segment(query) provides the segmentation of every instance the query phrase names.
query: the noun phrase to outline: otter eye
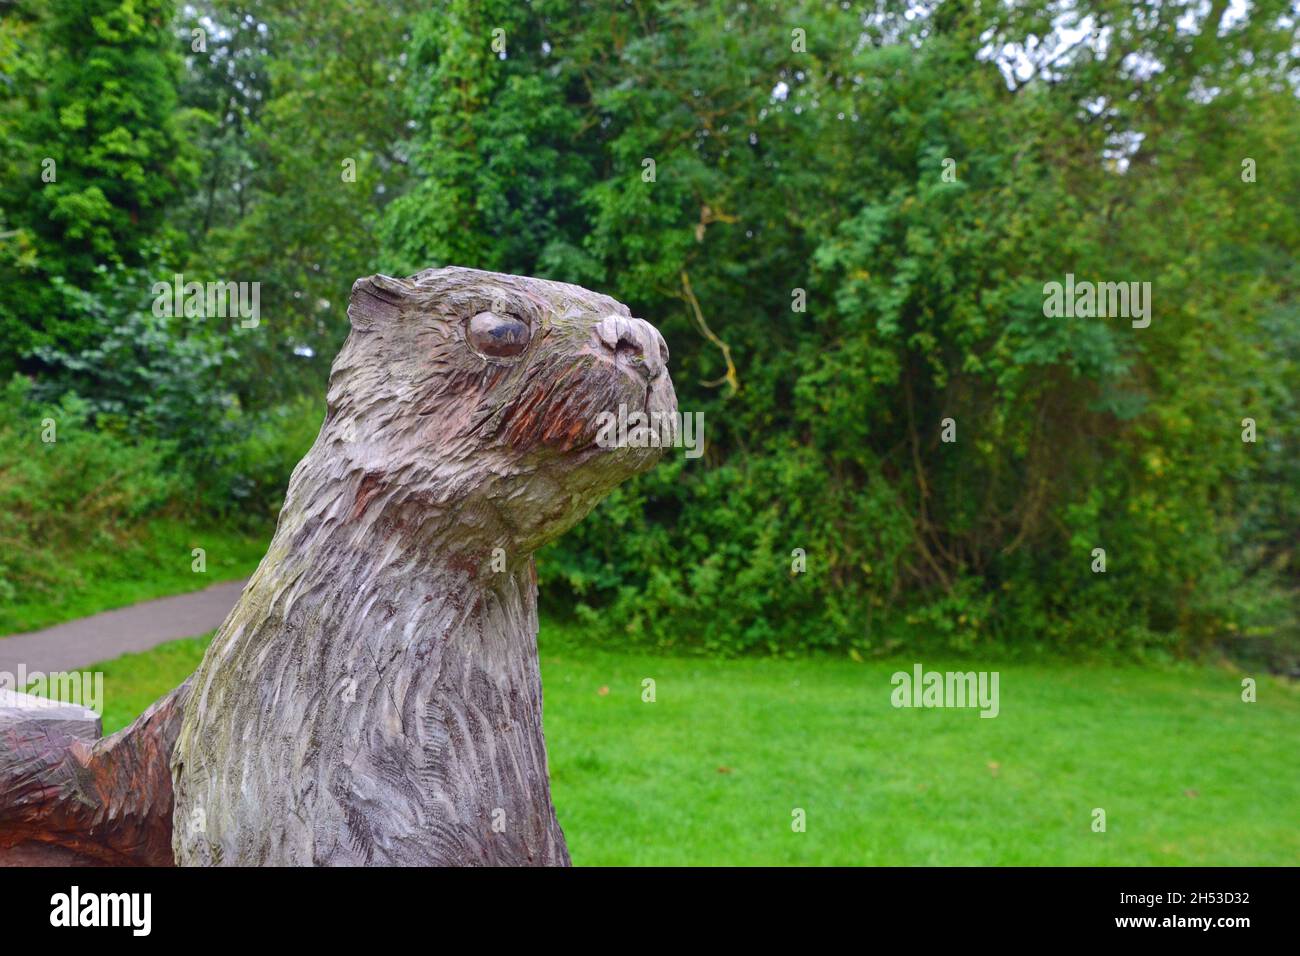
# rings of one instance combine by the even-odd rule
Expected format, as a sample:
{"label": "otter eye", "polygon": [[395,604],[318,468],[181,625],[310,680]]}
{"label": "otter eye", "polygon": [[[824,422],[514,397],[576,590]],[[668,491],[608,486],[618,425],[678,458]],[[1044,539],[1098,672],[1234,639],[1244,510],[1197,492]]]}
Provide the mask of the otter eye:
{"label": "otter eye", "polygon": [[512,316],[486,311],[474,315],[469,321],[466,332],[468,341],[478,351],[487,356],[498,358],[514,357],[522,353],[528,345],[530,338],[529,326],[519,319]]}

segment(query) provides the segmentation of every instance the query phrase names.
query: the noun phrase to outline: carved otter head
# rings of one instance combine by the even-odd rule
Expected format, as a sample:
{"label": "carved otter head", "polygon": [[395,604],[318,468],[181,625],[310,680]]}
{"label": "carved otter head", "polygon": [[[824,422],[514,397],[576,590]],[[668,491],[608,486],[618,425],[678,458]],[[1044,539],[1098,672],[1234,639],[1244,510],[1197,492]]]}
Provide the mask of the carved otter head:
{"label": "carved otter head", "polygon": [[458,543],[475,551],[501,547],[513,554],[527,554],[576,523],[616,484],[650,467],[662,452],[659,447],[602,447],[596,443],[603,413],[639,413],[674,421],[677,401],[667,369],[668,349],[660,333],[612,298],[564,283],[452,267],[427,270],[405,279],[376,275],[355,282],[348,311],[353,330],[332,368],[325,425],[309,459],[330,458],[332,475],[356,482],[343,521],[365,525],[388,521],[417,534],[454,524]]}

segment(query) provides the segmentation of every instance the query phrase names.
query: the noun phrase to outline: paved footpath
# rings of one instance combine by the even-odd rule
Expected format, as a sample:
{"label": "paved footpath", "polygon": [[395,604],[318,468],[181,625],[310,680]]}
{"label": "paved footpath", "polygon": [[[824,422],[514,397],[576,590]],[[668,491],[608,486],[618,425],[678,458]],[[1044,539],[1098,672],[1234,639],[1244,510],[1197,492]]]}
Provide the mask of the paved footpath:
{"label": "paved footpath", "polygon": [[142,603],[63,623],[44,630],[0,638],[0,672],[17,673],[20,663],[29,673],[74,670],[128,653],[147,650],[167,641],[202,634],[219,626],[237,601],[246,583],[245,579],[215,585],[204,590]]}

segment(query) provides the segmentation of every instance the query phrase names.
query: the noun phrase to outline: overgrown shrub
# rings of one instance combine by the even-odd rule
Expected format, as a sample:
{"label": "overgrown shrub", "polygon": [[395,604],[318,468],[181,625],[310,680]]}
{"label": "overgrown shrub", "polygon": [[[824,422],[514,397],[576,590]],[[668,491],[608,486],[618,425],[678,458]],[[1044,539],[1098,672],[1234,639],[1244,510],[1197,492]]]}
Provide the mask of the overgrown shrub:
{"label": "overgrown shrub", "polygon": [[267,524],[278,515],[292,470],[310,448],[318,433],[324,416],[324,400],[314,396],[303,396],[259,413],[246,416],[241,425],[241,437],[218,450],[216,464],[204,478],[202,495],[206,508],[223,519],[249,525]]}
{"label": "overgrown shrub", "polygon": [[166,464],[171,450],[164,442],[93,428],[90,405],[71,393],[53,404],[32,401],[29,381],[17,375],[4,387],[0,410],[0,600],[7,601],[33,593],[52,593],[69,584],[65,555],[75,549],[110,548],[138,524],[159,513],[178,497],[183,483]]}

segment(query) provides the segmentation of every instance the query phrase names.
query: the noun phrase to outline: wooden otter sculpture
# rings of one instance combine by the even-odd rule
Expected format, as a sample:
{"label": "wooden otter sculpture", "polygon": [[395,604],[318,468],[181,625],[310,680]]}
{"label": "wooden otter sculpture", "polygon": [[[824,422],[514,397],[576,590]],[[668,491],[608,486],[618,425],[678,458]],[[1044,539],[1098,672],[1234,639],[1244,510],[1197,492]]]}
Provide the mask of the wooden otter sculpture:
{"label": "wooden otter sculpture", "polygon": [[675,417],[676,402],[662,336],[615,300],[568,284],[447,267],[400,279],[377,275],[356,282],[349,307],[352,331],[332,367],[325,422],[313,447],[293,473],[276,532],[267,554],[190,679],[123,732],[98,742],[70,741],[57,748],[0,731],[0,845],[57,846],[102,862],[198,865],[387,865],[568,864],[568,852],[551,803],[542,725],[534,551],[579,521],[616,484],[650,467],[662,451],[655,447],[604,448],[596,440],[601,414],[619,409]]}

